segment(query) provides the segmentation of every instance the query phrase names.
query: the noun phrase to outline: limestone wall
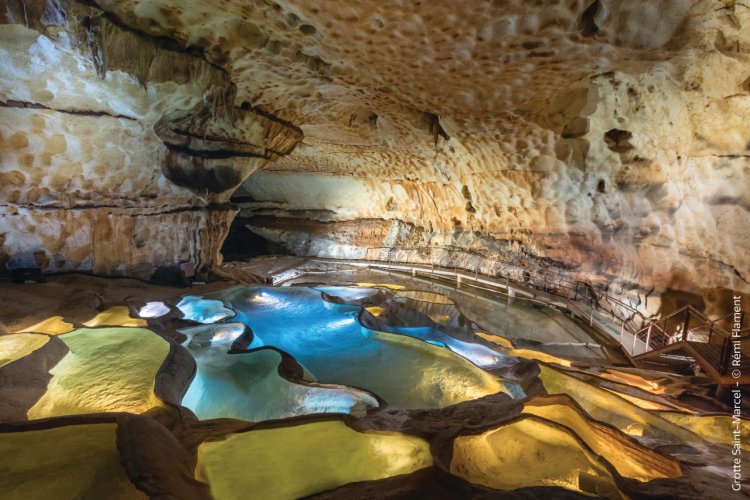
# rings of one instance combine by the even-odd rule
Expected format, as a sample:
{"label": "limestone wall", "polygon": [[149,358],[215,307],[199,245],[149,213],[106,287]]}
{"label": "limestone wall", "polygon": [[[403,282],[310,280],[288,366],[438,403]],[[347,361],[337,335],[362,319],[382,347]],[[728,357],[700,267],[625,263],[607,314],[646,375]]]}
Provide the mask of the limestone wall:
{"label": "limestone wall", "polygon": [[[3,196],[18,206],[113,205],[148,207],[149,213],[222,205],[238,185],[243,217],[254,230],[302,254],[431,262],[493,272],[500,262],[557,270],[604,285],[654,313],[662,293],[685,293],[708,303],[730,290],[750,291],[750,165],[748,161],[750,89],[750,9],[738,2],[709,0],[485,1],[259,1],[98,0],[102,21],[84,23],[87,7],[68,2],[65,21],[23,24],[16,4],[8,3],[16,24],[2,26],[3,47],[14,64],[2,74],[5,99],[49,107],[4,107],[2,111]],[[36,19],[48,19],[58,1],[38,2]],[[120,24],[136,31],[117,35]],[[96,115],[70,114],[84,108]]]}
{"label": "limestone wall", "polygon": [[231,194],[254,170],[292,149],[301,136],[301,131],[278,120],[234,105],[236,88],[225,71],[192,54],[118,25],[100,10],[74,2],[39,2],[7,2],[0,30],[0,158],[0,266],[10,268],[33,264],[33,254],[42,255],[49,271],[85,270],[103,274],[132,274],[147,278],[156,266],[190,262],[205,269],[220,261],[219,251],[235,211],[226,204]]}

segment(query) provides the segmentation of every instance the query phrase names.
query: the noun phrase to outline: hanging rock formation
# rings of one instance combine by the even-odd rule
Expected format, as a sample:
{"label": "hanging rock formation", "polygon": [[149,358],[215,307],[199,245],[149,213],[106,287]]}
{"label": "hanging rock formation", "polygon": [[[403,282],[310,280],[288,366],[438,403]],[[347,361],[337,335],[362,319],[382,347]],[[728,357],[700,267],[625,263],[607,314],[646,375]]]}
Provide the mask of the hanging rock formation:
{"label": "hanging rock formation", "polygon": [[299,129],[271,115],[235,106],[236,88],[225,71],[206,61],[197,51],[187,51],[171,42],[151,38],[116,24],[99,9],[74,2],[6,2],[0,33],[3,68],[0,79],[0,266],[11,268],[41,264],[51,271],[84,270],[106,275],[121,274],[148,277],[157,266],[191,262],[199,271],[221,262],[219,250],[236,210],[228,205],[229,196],[253,171],[291,150],[302,137]]}

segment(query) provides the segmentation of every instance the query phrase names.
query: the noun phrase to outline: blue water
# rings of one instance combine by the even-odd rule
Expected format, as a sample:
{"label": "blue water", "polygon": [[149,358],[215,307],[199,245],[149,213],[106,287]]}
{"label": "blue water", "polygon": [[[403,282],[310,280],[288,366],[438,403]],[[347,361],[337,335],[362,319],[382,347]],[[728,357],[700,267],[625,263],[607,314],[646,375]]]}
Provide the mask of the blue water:
{"label": "blue water", "polygon": [[[456,353],[480,367],[488,369],[497,368],[514,363],[515,359],[481,344],[463,341],[447,334],[441,330],[442,326],[437,322],[430,326],[417,326],[413,327],[393,326],[387,326],[381,331],[399,334],[422,340],[431,344],[444,347]],[[371,296],[378,292],[378,289],[338,286],[328,286],[324,287],[315,287],[316,290],[324,291],[331,295],[351,301]],[[444,321],[452,323],[455,318],[447,316]],[[441,306],[446,309],[451,308],[458,314],[458,310],[452,306]]]}
{"label": "blue water", "polygon": [[[400,335],[378,332],[362,327],[357,320],[358,307],[328,303],[322,299],[319,291],[304,287],[247,287],[241,286],[212,294],[210,298],[219,299],[238,314],[232,320],[242,322],[252,328],[255,338],[250,347],[273,346],[293,356],[313,378],[322,383],[346,385],[367,390],[383,398],[389,405],[404,408],[432,408],[441,407],[499,392],[518,393],[515,384],[507,384],[486,372],[467,360],[442,346]],[[450,339],[426,338],[446,345]]]}
{"label": "blue water", "polygon": [[252,421],[286,418],[298,415],[326,413],[348,413],[361,416],[369,409],[379,406],[377,400],[371,395],[363,391],[347,387],[309,383],[309,374],[304,374],[304,379],[292,382],[281,376],[279,369],[282,359],[281,354],[270,348],[262,347],[246,353],[234,354],[227,353],[235,339],[243,333],[244,326],[237,322],[196,327],[180,330],[189,338],[183,343],[197,362],[197,372],[182,401],[182,405],[192,410],[200,419],[223,418],[234,418]]}
{"label": "blue water", "polygon": [[182,312],[185,319],[207,324],[214,323],[234,316],[234,312],[228,309],[224,308],[222,302],[215,300],[206,300],[196,296],[189,295],[182,298],[182,300],[177,304],[177,308]]}

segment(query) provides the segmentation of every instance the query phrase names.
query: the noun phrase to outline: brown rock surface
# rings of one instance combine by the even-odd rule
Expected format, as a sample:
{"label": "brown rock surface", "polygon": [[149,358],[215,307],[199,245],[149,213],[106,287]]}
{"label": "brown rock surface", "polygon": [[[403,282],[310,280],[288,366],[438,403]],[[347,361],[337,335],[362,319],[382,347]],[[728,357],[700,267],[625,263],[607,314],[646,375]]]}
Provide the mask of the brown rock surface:
{"label": "brown rock surface", "polygon": [[297,128],[269,114],[235,106],[236,87],[224,70],[166,41],[149,38],[106,17],[99,9],[75,1],[39,2],[4,2],[0,31],[0,52],[6,62],[0,80],[0,267],[30,267],[41,260],[48,271],[87,270],[98,274],[148,277],[158,266],[191,262],[199,273],[221,262],[219,251],[236,211],[227,204],[230,195],[253,171],[293,148],[302,136]]}
{"label": "brown rock surface", "polygon": [[0,422],[27,421],[27,412],[46,392],[52,375],[50,371],[69,351],[66,345],[59,339],[52,336],[47,343],[39,349],[24,357],[8,364],[0,368]]}

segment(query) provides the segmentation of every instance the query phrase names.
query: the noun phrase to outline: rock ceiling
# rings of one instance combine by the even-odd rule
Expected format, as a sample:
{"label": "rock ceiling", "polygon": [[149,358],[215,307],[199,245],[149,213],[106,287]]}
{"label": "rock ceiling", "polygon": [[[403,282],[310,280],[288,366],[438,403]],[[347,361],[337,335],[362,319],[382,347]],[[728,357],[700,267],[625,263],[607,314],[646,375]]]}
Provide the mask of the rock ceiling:
{"label": "rock ceiling", "polygon": [[[241,218],[255,231],[301,254],[436,263],[494,272],[504,263],[564,271],[578,277],[619,284],[641,296],[673,289],[714,296],[721,289],[750,290],[750,169],[748,162],[750,91],[750,9],[738,2],[705,0],[625,1],[253,1],[103,0],[83,3],[51,1],[4,2],[0,49],[12,63],[0,72],[3,196],[7,201],[0,224],[0,251],[8,259],[40,247],[61,267],[136,274],[156,264],[187,260],[212,265],[235,210],[225,205],[234,191]],[[102,235],[124,242],[115,254],[94,247]],[[46,228],[52,219],[64,229]]]}

